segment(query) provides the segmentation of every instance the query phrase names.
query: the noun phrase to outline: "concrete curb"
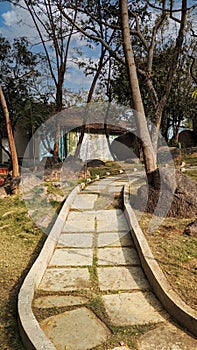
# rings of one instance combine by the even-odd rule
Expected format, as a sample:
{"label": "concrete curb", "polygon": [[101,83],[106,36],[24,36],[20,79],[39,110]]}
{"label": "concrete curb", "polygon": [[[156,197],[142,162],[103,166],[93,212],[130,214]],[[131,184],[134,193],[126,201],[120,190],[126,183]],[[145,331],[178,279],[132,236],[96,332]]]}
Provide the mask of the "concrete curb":
{"label": "concrete curb", "polygon": [[123,194],[123,198],[126,218],[131,229],[131,233],[144,271],[155,294],[169,314],[173,316],[177,321],[181,325],[195,336],[197,336],[197,312],[184,303],[182,299],[174,292],[172,288],[169,284],[164,274],[155,259],[153,255],[145,237],[138,223],[138,221],[132,208],[129,202],[129,184],[124,186]]}
{"label": "concrete curb", "polygon": [[27,275],[20,290],[18,297],[18,321],[20,334],[22,339],[23,343],[28,350],[57,350],[47,337],[40,327],[33,313],[32,308],[32,303],[35,289],[37,288],[41,280],[51,258],[56,245],[60,235],[66,218],[69,212],[71,206],[76,196],[85,186],[83,183],[74,188],[72,192],[68,196],[66,200],[44,245],[42,249],[40,254]]}

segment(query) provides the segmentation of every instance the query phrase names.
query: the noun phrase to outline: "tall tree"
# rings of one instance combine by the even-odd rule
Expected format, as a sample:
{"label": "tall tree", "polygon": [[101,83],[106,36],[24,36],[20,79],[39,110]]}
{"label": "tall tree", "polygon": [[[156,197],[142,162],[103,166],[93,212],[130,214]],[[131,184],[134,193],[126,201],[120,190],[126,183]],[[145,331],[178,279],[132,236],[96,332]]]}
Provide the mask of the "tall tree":
{"label": "tall tree", "polygon": [[[103,4],[104,8],[111,14],[107,23],[104,19],[99,19],[94,11],[88,11],[88,6],[93,4],[86,1],[83,2],[83,10],[81,11],[82,4],[77,2],[74,6],[78,5],[78,12],[84,12],[84,7],[87,16],[90,16],[98,25],[101,21],[111,29],[116,28],[118,33],[122,32],[124,39],[124,51],[126,60],[124,60],[121,49],[117,49],[117,40],[109,43],[89,27],[88,28],[79,21],[74,23],[65,9],[68,4],[65,2],[59,6],[60,10],[68,21],[70,20],[81,33],[91,40],[101,43],[117,61],[126,64],[128,71],[130,71],[130,77],[129,79],[133,97],[132,102],[135,109],[144,116],[144,109],[143,104],[139,97],[139,90],[137,86],[138,77],[136,71],[136,63],[134,59],[134,51],[131,42],[131,35],[136,37],[138,47],[143,47],[144,51],[143,55],[146,59],[145,71],[138,68],[138,71],[144,78],[154,106],[154,120],[155,126],[152,133],[154,152],[156,150],[158,135],[162,114],[170,93],[172,86],[173,77],[176,70],[177,61],[182,47],[187,19],[192,10],[197,6],[197,4],[188,7],[188,0],[181,0],[181,8],[176,8],[172,0],[168,3],[164,0],[152,3],[148,0],[144,1],[137,1],[128,5],[128,2],[123,1],[119,1],[119,9],[121,9],[121,17],[118,8],[117,2],[113,2],[108,1]],[[166,82],[164,91],[160,98],[157,93],[153,84],[152,73],[153,59],[159,30],[164,29],[164,25],[167,20],[174,21],[179,27],[172,58],[166,73]],[[153,148],[150,144],[148,134],[143,122],[142,121],[140,134],[146,134],[145,138],[149,145],[144,153],[145,161],[147,172],[154,173],[156,165],[156,160],[153,152]],[[154,24],[152,30],[147,26],[143,27],[143,22],[147,23],[147,8],[154,8],[155,16]],[[120,16],[122,20],[122,27],[120,24]],[[181,15],[175,16],[177,12]],[[145,29],[141,30],[140,26]],[[131,79],[133,80],[131,85]]]}
{"label": "tall tree", "polygon": [[132,45],[130,37],[129,15],[128,10],[128,0],[120,0],[119,4],[121,13],[121,21],[123,41],[126,63],[126,68],[127,66],[130,88],[132,93],[132,97],[134,109],[138,112],[136,116],[136,122],[138,129],[139,136],[142,142],[142,147],[145,161],[146,171],[149,178],[149,183],[153,185],[155,182],[153,174],[157,172],[157,168],[156,155],[153,149],[152,144],[147,126],[146,118],[140,90],[136,67]]}
{"label": "tall tree", "polygon": [[[55,100],[56,112],[60,112],[63,107],[63,86],[67,70],[69,54],[69,49],[71,44],[71,40],[74,33],[74,25],[64,19],[60,11],[58,11],[54,1],[50,0],[32,1],[24,0],[24,5],[19,1],[12,0],[11,2],[16,5],[26,9],[31,17],[41,43],[43,48],[48,65],[51,77],[55,86]],[[58,146],[60,134],[60,125],[57,125],[56,136],[54,142],[53,155],[58,159]],[[74,23],[77,14],[77,9],[69,12],[69,13]],[[62,0],[60,2],[61,5]]]}

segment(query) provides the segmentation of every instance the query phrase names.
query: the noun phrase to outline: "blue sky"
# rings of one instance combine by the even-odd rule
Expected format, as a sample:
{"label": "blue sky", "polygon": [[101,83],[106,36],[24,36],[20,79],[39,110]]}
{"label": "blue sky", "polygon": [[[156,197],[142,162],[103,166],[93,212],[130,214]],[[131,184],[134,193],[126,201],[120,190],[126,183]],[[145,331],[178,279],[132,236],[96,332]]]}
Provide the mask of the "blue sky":
{"label": "blue sky", "polygon": [[[36,32],[34,27],[31,23],[31,19],[27,15],[26,11],[15,7],[8,2],[0,2],[0,33],[6,37],[10,40],[15,37],[26,36],[30,43],[33,44],[37,43]],[[76,91],[81,90],[85,90],[89,88],[91,79],[90,77],[85,78],[83,72],[78,69],[76,64],[70,61],[68,71],[65,77],[65,87],[72,90]],[[84,47],[84,43],[78,41],[77,45],[84,51],[83,57],[85,61],[89,58],[87,57],[94,54],[88,49]],[[32,47],[34,52],[42,50],[42,45],[37,45]],[[95,59],[95,57],[92,58]]]}
{"label": "blue sky", "polygon": [[[17,7],[17,8],[12,5],[8,2],[4,1],[0,1],[0,33],[5,36],[11,39],[15,37],[26,36],[31,43],[37,42],[35,36],[36,32],[34,27],[31,23],[31,19],[27,17],[27,12]],[[70,62],[70,66],[68,72],[66,76],[66,87],[71,89],[78,90],[87,90],[90,84],[92,77],[85,78],[81,70],[77,69],[76,65]],[[80,42],[79,37],[78,39],[77,45],[82,48],[83,52],[83,58],[86,62],[90,56],[96,61],[96,57],[98,57],[98,53],[99,47],[96,47],[94,51],[84,47],[84,43]],[[197,0],[188,0],[188,5],[195,4]],[[34,46],[33,50],[41,50],[41,46]],[[175,0],[177,5],[181,4],[181,0]],[[197,21],[193,21],[196,23]]]}

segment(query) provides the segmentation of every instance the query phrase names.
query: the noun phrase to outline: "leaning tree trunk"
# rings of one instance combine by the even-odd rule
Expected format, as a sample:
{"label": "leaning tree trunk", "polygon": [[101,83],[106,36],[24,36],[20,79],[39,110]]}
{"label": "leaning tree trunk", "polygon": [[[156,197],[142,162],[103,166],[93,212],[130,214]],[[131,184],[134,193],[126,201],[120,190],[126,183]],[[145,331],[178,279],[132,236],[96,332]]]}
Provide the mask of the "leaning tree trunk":
{"label": "leaning tree trunk", "polygon": [[136,116],[136,123],[138,131],[138,135],[142,142],[142,147],[145,166],[146,171],[149,184],[154,187],[159,187],[158,180],[159,174],[156,161],[156,155],[153,148],[150,136],[147,125],[144,108],[141,95],[137,73],[136,65],[135,63],[132,45],[130,35],[130,31],[128,9],[128,0],[120,0],[119,3],[121,14],[121,21],[123,41],[126,65],[128,72],[129,82],[132,95],[133,105],[135,110],[137,111]]}
{"label": "leaning tree trunk", "polygon": [[12,164],[12,175],[13,177],[17,177],[21,174],[19,174],[19,170],[18,159],[16,150],[14,138],[12,130],[10,118],[9,113],[4,95],[1,85],[0,87],[0,99],[2,107],[6,122],[7,133],[8,135],[8,140],[10,149]]}
{"label": "leaning tree trunk", "polygon": [[0,102],[2,106],[4,116],[5,116],[7,132],[9,145],[11,155],[12,165],[12,178],[9,182],[6,192],[10,194],[15,194],[19,193],[19,188],[20,176],[18,160],[15,144],[14,138],[12,130],[10,118],[9,113],[4,95],[1,85],[0,87]]}

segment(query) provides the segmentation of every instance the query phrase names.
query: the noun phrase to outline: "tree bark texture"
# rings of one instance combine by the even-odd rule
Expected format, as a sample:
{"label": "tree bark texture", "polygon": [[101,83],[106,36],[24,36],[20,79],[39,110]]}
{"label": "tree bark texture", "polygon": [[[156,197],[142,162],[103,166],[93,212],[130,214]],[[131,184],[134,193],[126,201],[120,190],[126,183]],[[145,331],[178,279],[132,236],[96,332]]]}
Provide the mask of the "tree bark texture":
{"label": "tree bark texture", "polygon": [[128,0],[120,0],[119,3],[121,15],[121,21],[123,41],[124,50],[127,70],[128,70],[129,82],[132,95],[134,109],[137,111],[136,120],[138,131],[138,135],[142,142],[142,146],[144,158],[145,166],[147,174],[153,173],[157,170],[156,155],[153,149],[151,140],[146,120],[144,108],[141,95],[138,79],[136,66],[134,58],[133,50],[130,35],[130,31],[128,9]]}
{"label": "tree bark texture", "polygon": [[19,169],[17,153],[15,143],[12,129],[11,124],[9,113],[3,91],[1,85],[0,87],[0,99],[2,107],[6,122],[6,126],[7,130],[9,144],[12,162],[12,174],[13,178],[16,177],[20,176]]}

